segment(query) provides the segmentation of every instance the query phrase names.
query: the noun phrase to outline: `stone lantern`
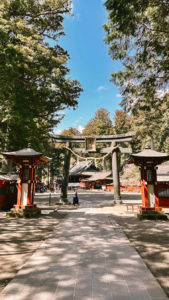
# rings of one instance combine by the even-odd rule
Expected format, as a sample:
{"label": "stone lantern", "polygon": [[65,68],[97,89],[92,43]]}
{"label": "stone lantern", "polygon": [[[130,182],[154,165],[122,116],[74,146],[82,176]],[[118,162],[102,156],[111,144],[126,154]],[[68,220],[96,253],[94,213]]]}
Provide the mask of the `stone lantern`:
{"label": "stone lantern", "polygon": [[41,155],[43,154],[39,152],[37,152],[28,145],[28,147],[21,150],[16,151],[12,152],[6,152],[2,153],[5,158],[19,165],[20,168],[19,177],[17,181],[17,190],[18,188],[17,197],[17,203],[11,211],[11,216],[13,212],[15,215],[20,214],[18,215],[23,214],[23,216],[25,216],[29,214],[29,216],[38,214],[40,210],[38,209],[34,203],[35,180],[35,171],[37,166],[42,164],[47,162],[48,164],[49,160]]}
{"label": "stone lantern", "polygon": [[130,157],[129,163],[133,163],[138,166],[140,167],[141,175],[141,179],[142,201],[142,209],[147,209],[154,210],[159,206],[158,195],[157,173],[157,165],[158,165],[165,161],[169,160],[169,154],[167,154],[159,152],[149,149],[144,149],[143,151],[135,154],[131,154],[131,159]]}

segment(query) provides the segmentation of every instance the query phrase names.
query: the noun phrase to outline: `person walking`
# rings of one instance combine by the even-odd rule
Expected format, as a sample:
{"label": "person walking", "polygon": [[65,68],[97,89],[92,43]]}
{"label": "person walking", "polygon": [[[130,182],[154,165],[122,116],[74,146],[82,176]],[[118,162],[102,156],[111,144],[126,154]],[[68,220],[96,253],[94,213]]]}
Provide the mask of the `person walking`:
{"label": "person walking", "polygon": [[73,205],[78,205],[79,203],[78,195],[76,190],[74,190],[73,201]]}

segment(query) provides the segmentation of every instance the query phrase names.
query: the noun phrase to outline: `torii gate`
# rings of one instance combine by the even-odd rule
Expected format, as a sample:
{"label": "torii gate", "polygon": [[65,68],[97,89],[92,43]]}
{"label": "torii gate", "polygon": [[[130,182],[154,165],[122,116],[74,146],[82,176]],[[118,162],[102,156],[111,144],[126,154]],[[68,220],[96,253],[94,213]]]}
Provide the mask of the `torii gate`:
{"label": "torii gate", "polygon": [[[114,189],[114,199],[116,203],[120,203],[121,198],[120,191],[119,167],[118,164],[118,153],[132,153],[132,148],[123,148],[118,146],[117,144],[123,142],[131,142],[136,133],[134,132],[130,132],[125,134],[112,135],[94,136],[66,136],[56,135],[52,134],[51,136],[52,140],[54,140],[58,143],[66,143],[65,150],[65,157],[63,171],[63,178],[61,190],[61,199],[64,203],[68,203],[67,197],[67,193],[69,177],[70,162],[71,152],[80,153],[86,153],[93,152],[111,154],[112,156],[112,169]],[[110,147],[100,149],[100,152],[96,147],[96,143],[109,143]],[[85,146],[85,148],[72,148],[72,143],[83,143]],[[84,157],[84,159],[91,159],[88,157]],[[92,158],[95,159],[97,158]]]}

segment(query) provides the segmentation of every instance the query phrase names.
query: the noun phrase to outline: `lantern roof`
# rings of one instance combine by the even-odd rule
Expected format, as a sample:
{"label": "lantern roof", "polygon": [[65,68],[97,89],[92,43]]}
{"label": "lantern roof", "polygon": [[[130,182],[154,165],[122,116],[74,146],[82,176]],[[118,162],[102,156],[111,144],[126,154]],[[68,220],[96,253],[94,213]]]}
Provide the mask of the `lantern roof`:
{"label": "lantern roof", "polygon": [[155,151],[147,148],[142,151],[138,153],[132,154],[131,155],[131,160],[130,158],[129,163],[136,163],[136,164],[140,162],[144,162],[151,163],[151,162],[157,165],[158,164],[163,162],[169,160],[169,154],[164,153]]}
{"label": "lantern roof", "polygon": [[33,149],[29,147],[27,148],[25,148],[17,151],[9,152],[5,152],[1,153],[5,156],[21,157],[31,157],[40,156],[43,154],[39,152],[38,152]]}
{"label": "lantern roof", "polygon": [[151,149],[145,148],[147,149],[145,149],[142,151],[138,153],[132,154],[130,155],[134,157],[147,158],[166,158],[168,157],[169,159],[169,154],[164,153],[155,151]]}
{"label": "lantern roof", "polygon": [[28,147],[17,151],[9,152],[4,152],[2,153],[6,159],[12,160],[13,162],[18,163],[29,163],[29,162],[33,165],[39,165],[43,163],[48,163],[49,161],[49,159],[45,157],[42,156],[42,153],[36,151],[30,147],[30,143],[28,146]]}

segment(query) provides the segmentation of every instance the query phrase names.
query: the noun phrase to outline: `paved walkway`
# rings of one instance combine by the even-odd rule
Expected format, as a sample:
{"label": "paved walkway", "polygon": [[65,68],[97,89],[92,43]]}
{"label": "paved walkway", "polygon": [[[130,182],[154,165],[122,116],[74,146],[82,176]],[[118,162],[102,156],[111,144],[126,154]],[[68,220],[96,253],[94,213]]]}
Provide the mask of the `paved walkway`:
{"label": "paved walkway", "polygon": [[151,273],[147,268],[118,225],[110,214],[104,214],[101,208],[84,207],[86,205],[82,205],[77,211],[71,211],[66,219],[63,220],[50,236],[32,256],[18,273],[16,277],[7,285],[0,296],[0,300],[111,300],[166,300],[168,299]]}

